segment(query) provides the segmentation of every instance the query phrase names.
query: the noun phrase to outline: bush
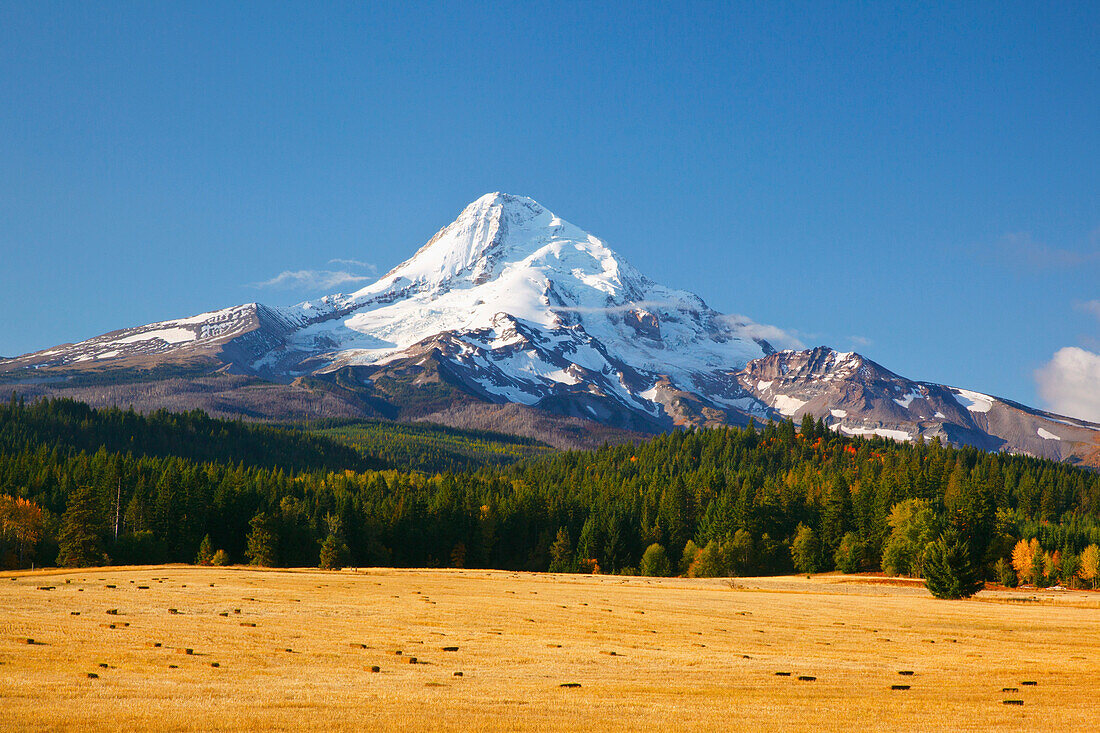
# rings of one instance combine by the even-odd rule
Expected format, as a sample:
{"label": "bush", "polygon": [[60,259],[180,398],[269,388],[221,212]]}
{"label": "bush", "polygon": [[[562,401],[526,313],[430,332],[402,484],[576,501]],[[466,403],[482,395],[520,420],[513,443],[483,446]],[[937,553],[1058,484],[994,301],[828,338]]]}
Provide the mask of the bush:
{"label": "bush", "polygon": [[731,554],[728,548],[712,540],[696,555],[695,561],[689,567],[688,576],[697,578],[716,577],[725,577],[731,575]]}
{"label": "bush", "polygon": [[230,565],[230,558],[228,554],[225,550],[219,549],[213,555],[211,561],[212,565],[221,567]]}
{"label": "bush", "polygon": [[641,575],[655,577],[668,577],[671,573],[671,565],[664,547],[658,543],[654,543],[647,548],[641,560],[640,569]]}
{"label": "bush", "polygon": [[984,587],[979,568],[972,561],[969,548],[954,531],[948,531],[928,546],[924,554],[923,565],[925,585],[935,598],[951,599],[968,598]]}
{"label": "bush", "polygon": [[688,540],[681,556],[679,567],[679,574],[685,576],[689,575],[689,571],[691,566],[695,561],[701,550],[693,540]]}

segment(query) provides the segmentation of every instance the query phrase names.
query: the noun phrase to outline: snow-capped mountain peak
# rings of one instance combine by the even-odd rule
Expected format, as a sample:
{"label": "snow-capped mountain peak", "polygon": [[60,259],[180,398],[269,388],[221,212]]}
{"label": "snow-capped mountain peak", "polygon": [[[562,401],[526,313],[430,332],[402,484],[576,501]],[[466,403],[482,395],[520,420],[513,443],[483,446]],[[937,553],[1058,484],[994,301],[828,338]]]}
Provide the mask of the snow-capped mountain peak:
{"label": "snow-capped mountain peak", "polygon": [[[691,292],[671,289],[649,279],[598,238],[574,226],[531,199],[497,192],[477,198],[412,256],[371,285],[349,295],[333,294],[285,308],[251,304],[116,332],[85,341],[0,362],[6,380],[41,385],[69,381],[72,372],[89,372],[99,382],[112,372],[148,380],[153,367],[166,378],[196,372],[213,381],[196,390],[175,383],[145,400],[163,407],[166,391],[180,389],[170,407],[200,406],[224,412],[235,399],[245,414],[294,417],[296,409],[324,415],[336,401],[338,414],[418,418],[505,430],[515,426],[469,421],[536,407],[522,419],[543,422],[548,414],[646,432],[682,426],[745,424],[750,419],[824,417],[833,429],[852,435],[877,435],[906,440],[939,437],[955,442],[1100,464],[1100,434],[1096,426],[1043,413],[974,392],[907,380],[856,354],[825,348],[777,352],[760,337],[761,327],[742,316],[723,316]],[[246,380],[231,401],[203,397],[217,392],[215,373]],[[285,408],[271,408],[272,388],[254,389],[257,377],[289,389]]]}
{"label": "snow-capped mountain peak", "polygon": [[[354,294],[355,298],[369,298],[380,292],[403,287],[429,291],[447,288],[480,285],[501,275],[506,266],[537,258],[553,245],[567,243],[580,248],[589,248],[594,255],[598,249],[606,249],[599,240],[556,216],[530,198],[496,192],[484,195],[467,206],[453,222],[440,230],[408,260],[395,267],[378,281]],[[614,255],[606,250],[598,254],[614,259]]]}

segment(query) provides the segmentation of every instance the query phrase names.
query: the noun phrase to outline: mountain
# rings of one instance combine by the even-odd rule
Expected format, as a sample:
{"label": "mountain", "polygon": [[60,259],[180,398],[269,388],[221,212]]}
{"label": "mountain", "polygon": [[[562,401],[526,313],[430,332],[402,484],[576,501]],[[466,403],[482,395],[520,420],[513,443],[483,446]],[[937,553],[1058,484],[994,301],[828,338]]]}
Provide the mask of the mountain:
{"label": "mountain", "polygon": [[77,343],[0,361],[0,379],[27,395],[64,394],[93,403],[178,408],[201,407],[215,414],[271,418],[362,416],[433,421],[460,427],[486,428],[543,438],[563,447],[629,440],[677,426],[713,426],[813,414],[848,434],[875,434],[902,439],[933,437],[987,448],[1100,465],[1100,427],[965,390],[906,380],[858,355],[821,349],[777,352],[748,320],[715,312],[699,296],[654,283],[601,241],[527,198],[493,192],[477,199],[410,258],[364,289],[280,308],[253,303],[113,332]]}

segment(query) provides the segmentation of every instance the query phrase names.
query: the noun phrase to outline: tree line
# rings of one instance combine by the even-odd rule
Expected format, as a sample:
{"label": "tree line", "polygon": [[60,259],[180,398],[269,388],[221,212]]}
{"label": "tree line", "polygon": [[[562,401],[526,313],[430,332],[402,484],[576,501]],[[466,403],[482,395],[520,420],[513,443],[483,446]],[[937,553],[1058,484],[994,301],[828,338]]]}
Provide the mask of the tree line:
{"label": "tree line", "polygon": [[[1100,475],[1067,464],[930,443],[907,444],[838,435],[813,418],[757,426],[668,433],[641,444],[534,456],[510,465],[485,465],[459,472],[430,473],[392,468],[373,470],[354,461],[382,463],[360,449],[346,467],[338,464],[338,443],[301,432],[263,428],[271,445],[315,445],[299,469],[276,465],[270,456],[245,461],[249,451],[263,451],[248,430],[197,414],[118,417],[129,413],[13,403],[0,410],[0,493],[34,503],[43,512],[42,529],[34,549],[38,562],[193,562],[205,543],[209,560],[220,549],[229,561],[298,566],[334,565],[461,566],[538,570],[743,575],[791,572],[883,570],[917,576],[946,572],[945,582],[972,586],[978,581],[1089,584],[1089,548],[1100,543]],[[146,419],[184,446],[189,435],[217,435],[221,453],[209,458],[121,450],[106,424],[140,434]],[[9,421],[22,422],[33,412],[41,435],[63,434],[74,410],[107,436],[99,448],[70,439],[5,441]],[[89,531],[79,557],[62,551],[66,518],[77,506]],[[1023,575],[1012,560],[1020,540],[1041,548]]]}

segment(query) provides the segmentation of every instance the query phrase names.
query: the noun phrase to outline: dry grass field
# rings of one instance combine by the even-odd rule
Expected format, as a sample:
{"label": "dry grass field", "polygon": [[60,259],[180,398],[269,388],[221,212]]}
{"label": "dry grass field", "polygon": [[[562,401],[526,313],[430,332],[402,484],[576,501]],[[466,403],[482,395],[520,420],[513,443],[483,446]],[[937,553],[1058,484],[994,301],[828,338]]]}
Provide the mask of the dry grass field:
{"label": "dry grass field", "polygon": [[877,584],[838,577],[740,579],[736,581],[564,576],[449,570],[273,571],[173,566],[0,574],[0,727],[6,730],[83,729],[373,729],[464,730],[562,729],[691,730],[1097,730],[1100,720],[1100,593],[984,592],[968,602],[934,601],[922,588]]}

